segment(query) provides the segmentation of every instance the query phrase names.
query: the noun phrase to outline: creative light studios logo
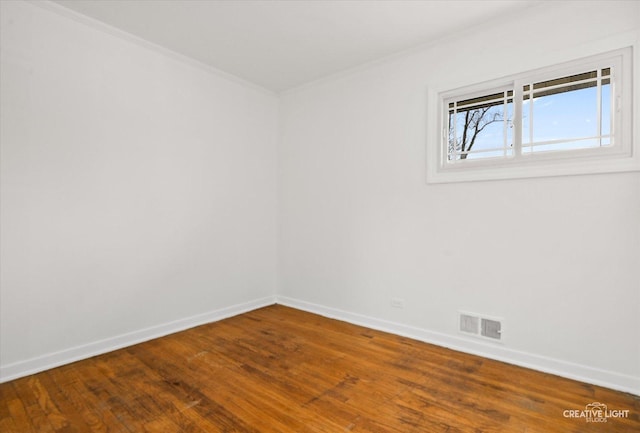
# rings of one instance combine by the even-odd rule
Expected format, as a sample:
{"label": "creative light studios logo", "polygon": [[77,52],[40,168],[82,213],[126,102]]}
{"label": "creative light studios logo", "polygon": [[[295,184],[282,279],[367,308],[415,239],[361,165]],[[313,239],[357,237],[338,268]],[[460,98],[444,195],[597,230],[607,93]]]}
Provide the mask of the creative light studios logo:
{"label": "creative light studios logo", "polygon": [[567,410],[563,411],[563,416],[566,418],[583,418],[586,422],[597,423],[602,423],[606,422],[611,418],[627,418],[629,415],[629,410],[612,410],[608,409],[606,404],[594,402],[586,405],[584,410]]}

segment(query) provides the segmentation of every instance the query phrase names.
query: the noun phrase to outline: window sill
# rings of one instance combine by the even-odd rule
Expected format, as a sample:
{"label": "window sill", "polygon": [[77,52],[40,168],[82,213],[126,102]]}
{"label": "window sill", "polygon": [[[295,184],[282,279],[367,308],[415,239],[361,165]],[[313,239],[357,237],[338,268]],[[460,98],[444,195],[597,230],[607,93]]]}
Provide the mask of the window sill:
{"label": "window sill", "polygon": [[583,159],[536,161],[528,163],[477,165],[462,166],[462,164],[454,167],[441,168],[437,167],[437,161],[427,169],[427,183],[446,183],[530,178],[560,176],[594,174],[627,172],[640,171],[640,158],[626,156],[622,157],[595,158]]}

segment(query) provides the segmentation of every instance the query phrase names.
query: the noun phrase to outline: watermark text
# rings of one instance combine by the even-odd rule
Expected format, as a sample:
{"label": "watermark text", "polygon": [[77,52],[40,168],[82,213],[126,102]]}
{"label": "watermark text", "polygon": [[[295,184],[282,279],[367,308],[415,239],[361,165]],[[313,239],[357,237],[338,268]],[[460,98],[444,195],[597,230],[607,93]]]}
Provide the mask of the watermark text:
{"label": "watermark text", "polygon": [[607,405],[599,402],[595,402],[586,405],[584,409],[568,409],[563,411],[563,416],[566,418],[574,418],[583,419],[587,422],[599,423],[606,422],[610,419],[615,418],[628,418],[630,410],[614,409],[608,409]]}

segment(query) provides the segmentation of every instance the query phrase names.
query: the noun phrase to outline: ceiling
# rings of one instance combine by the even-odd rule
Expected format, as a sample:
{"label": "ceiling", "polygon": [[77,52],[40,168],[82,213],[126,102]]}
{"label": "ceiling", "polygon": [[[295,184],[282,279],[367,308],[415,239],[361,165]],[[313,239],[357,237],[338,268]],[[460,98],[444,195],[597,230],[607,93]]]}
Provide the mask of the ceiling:
{"label": "ceiling", "polygon": [[281,92],[341,71],[423,45],[483,23],[496,22],[502,17],[520,12],[539,1],[449,0],[407,1],[403,0],[300,0],[295,1],[235,0],[54,0],[58,4],[186,56],[275,92]]}

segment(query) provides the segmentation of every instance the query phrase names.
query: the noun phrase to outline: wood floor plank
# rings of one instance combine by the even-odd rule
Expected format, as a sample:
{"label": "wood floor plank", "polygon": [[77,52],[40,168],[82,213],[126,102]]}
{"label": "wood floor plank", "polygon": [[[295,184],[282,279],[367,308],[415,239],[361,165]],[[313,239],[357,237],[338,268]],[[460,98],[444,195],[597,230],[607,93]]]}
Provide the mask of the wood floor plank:
{"label": "wood floor plank", "polygon": [[31,383],[38,377],[33,376],[26,378],[18,379],[15,384],[15,389],[19,400],[10,401],[10,409],[13,414],[18,414],[21,419],[27,418],[29,422],[29,426],[25,425],[25,431],[29,431],[49,433],[54,431],[49,421],[37,402],[37,398],[33,393]]}
{"label": "wood floor plank", "polygon": [[[30,431],[28,425],[30,424],[22,403],[16,393],[13,385],[7,384],[6,386],[0,385],[0,432],[19,433],[27,431]],[[17,428],[20,424],[21,429]]]}
{"label": "wood floor plank", "polygon": [[83,431],[91,431],[88,424],[86,424],[78,412],[76,407],[71,404],[64,390],[57,386],[49,373],[38,375],[38,380],[34,385],[38,401],[42,409],[46,414],[55,432],[62,432],[69,433]]}
{"label": "wood floor plank", "polygon": [[[592,432],[623,433],[640,432],[640,397],[458,352],[277,305],[275,305],[0,385],[0,432],[5,433],[47,432],[58,433],[91,432],[107,433],[160,432],[332,433],[336,432],[389,433],[588,433]],[[607,419],[607,423],[588,423],[584,419],[564,417],[564,410],[582,410],[594,401],[607,404],[609,409],[628,410],[627,417]]]}
{"label": "wood floor plank", "polygon": [[127,433],[135,430],[127,428],[122,419],[116,416],[112,410],[113,404],[97,381],[100,376],[94,368],[92,359],[82,362],[82,368],[73,365],[47,371],[53,385],[59,389],[59,397],[56,401],[61,413],[65,414],[71,427],[80,432],[100,432],[109,431]]}

